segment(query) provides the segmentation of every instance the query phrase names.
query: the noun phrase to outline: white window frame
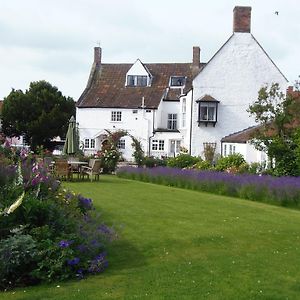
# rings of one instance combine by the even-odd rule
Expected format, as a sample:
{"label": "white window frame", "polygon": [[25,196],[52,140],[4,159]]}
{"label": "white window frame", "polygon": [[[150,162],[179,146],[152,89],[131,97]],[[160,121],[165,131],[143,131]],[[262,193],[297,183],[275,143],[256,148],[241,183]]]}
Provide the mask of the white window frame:
{"label": "white window frame", "polygon": [[182,115],[181,124],[182,128],[185,128],[186,126],[186,98],[183,98],[182,100],[182,104],[181,109]]}
{"label": "white window frame", "polygon": [[124,150],[126,147],[125,139],[120,139],[117,144],[117,149],[119,149]]}
{"label": "white window frame", "polygon": [[[200,108],[200,121],[203,122],[216,122],[217,111],[217,107],[216,103],[214,103],[202,102]],[[213,108],[214,109],[213,114],[213,118],[210,118],[209,109],[209,108]],[[205,113],[206,118],[203,118],[202,109],[205,109],[206,107],[206,115]]]}
{"label": "white window frame", "polygon": [[91,149],[95,149],[95,139],[90,139],[90,147]]}
{"label": "white window frame", "polygon": [[114,122],[121,122],[122,120],[122,111],[111,111],[111,121]]}
{"label": "white window frame", "polygon": [[172,114],[168,114],[167,127],[167,129],[172,130],[177,130],[177,123],[178,117],[177,119],[177,114],[171,113]]}
{"label": "white window frame", "polygon": [[88,138],[84,139],[84,147],[85,149],[89,149],[90,147],[90,139],[86,139]]}
{"label": "white window frame", "polygon": [[84,141],[84,149],[95,149],[95,139],[93,139],[85,138]]}
{"label": "white window frame", "polygon": [[154,139],[156,140],[152,140],[152,148],[151,146],[152,151],[164,151],[165,146],[165,142],[166,141],[162,140]]}
{"label": "white window frame", "polygon": [[144,87],[148,86],[149,82],[149,76],[145,75],[127,75],[126,81],[126,85],[129,87]]}
{"label": "white window frame", "polygon": [[[171,76],[169,82],[169,87],[174,88],[183,88],[185,85],[186,81],[186,77],[184,76]],[[173,80],[176,80],[177,78],[177,81],[181,81],[181,84],[172,84],[174,83]]]}

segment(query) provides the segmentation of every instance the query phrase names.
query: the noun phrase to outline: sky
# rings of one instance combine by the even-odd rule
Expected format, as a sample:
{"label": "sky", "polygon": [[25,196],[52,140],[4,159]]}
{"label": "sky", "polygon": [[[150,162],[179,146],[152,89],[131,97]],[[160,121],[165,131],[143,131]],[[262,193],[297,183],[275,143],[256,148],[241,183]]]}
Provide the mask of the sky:
{"label": "sky", "polygon": [[26,91],[31,81],[46,80],[55,86],[66,96],[70,96],[77,102],[86,85],[93,60],[93,48],[100,45],[102,49],[102,63],[134,63],[138,57],[144,63],[192,62],[192,46],[201,46],[201,62],[207,62],[232,34],[233,10],[234,6],[252,6],[251,32],[283,73],[292,85],[300,74],[299,62],[300,28],[300,9],[299,0],[180,0],[153,0],[149,1],[131,0],[0,0],[0,99],[6,97],[12,88]]}

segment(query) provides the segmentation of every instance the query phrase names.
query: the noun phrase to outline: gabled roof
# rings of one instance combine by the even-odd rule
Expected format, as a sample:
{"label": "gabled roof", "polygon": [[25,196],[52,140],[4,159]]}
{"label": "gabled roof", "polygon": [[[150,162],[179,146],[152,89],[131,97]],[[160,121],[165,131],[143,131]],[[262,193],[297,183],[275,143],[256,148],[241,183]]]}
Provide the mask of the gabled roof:
{"label": "gabled roof", "polygon": [[[152,76],[152,82],[150,87],[135,87],[125,86],[126,74],[133,64],[97,64],[92,70],[89,82],[85,90],[77,102],[77,107],[82,108],[139,108],[142,104],[142,96],[144,99],[146,108],[157,108],[161,100],[177,100],[181,93],[185,93],[191,89],[194,71],[192,63],[156,63],[152,64],[142,64],[148,69]],[[187,78],[185,86],[183,90],[179,88],[167,90],[169,83],[170,76],[186,76]],[[201,70],[204,64],[201,64]]]}
{"label": "gabled roof", "polygon": [[249,141],[254,138],[253,137],[254,133],[262,126],[259,125],[255,125],[257,126],[252,126],[240,131],[234,133],[226,136],[221,139],[221,142],[232,143],[245,143]]}
{"label": "gabled roof", "polygon": [[197,100],[196,102],[221,102],[217,100],[210,95],[207,94]]}
{"label": "gabled roof", "polygon": [[[218,50],[205,65],[201,69],[199,73],[203,71],[204,70],[206,66],[208,66],[221,51],[229,42],[236,34],[248,34],[246,33],[233,33],[227,40]],[[262,46],[255,38],[250,32],[251,37],[257,44],[268,58],[270,61],[279,72],[284,78],[288,83],[288,80],[275,63],[270,57],[263,47]]]}

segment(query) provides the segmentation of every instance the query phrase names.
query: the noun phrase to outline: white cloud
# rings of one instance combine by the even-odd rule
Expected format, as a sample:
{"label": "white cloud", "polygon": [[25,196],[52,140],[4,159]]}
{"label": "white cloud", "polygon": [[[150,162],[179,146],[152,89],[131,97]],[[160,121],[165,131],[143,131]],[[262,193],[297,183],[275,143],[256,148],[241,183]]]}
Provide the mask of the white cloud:
{"label": "white cloud", "polygon": [[[300,12],[298,0],[275,0],[271,2],[258,0],[242,0],[238,3],[234,0],[180,0],[155,0],[142,2],[138,0],[79,0],[75,1],[67,0],[12,0],[2,1],[0,9],[0,98],[6,96],[12,87],[19,89],[26,89],[31,81],[44,79],[57,86],[65,95],[69,95],[77,99],[85,87],[93,57],[93,48],[99,40],[103,49],[103,62],[134,62],[137,57],[146,62],[187,62],[192,60],[192,46],[200,45],[202,61],[208,61],[232,33],[232,12],[235,5],[252,5],[252,32],[284,74],[292,81],[298,77],[297,64],[300,26],[298,19]],[[274,12],[279,11],[278,17]]]}

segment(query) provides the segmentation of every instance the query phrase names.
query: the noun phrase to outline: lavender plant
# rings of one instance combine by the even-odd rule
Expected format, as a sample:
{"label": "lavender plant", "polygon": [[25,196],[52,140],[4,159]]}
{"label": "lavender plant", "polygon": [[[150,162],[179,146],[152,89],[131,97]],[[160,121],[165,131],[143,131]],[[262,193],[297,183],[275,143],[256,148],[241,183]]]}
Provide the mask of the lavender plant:
{"label": "lavender plant", "polygon": [[132,179],[178,187],[192,189],[207,192],[252,200],[265,202],[284,206],[299,207],[300,201],[300,177],[281,177],[263,176],[247,174],[232,174],[223,172],[191,170],[189,169],[185,170],[173,168],[161,167],[146,169],[139,168],[123,167],[118,172],[118,176]]}

